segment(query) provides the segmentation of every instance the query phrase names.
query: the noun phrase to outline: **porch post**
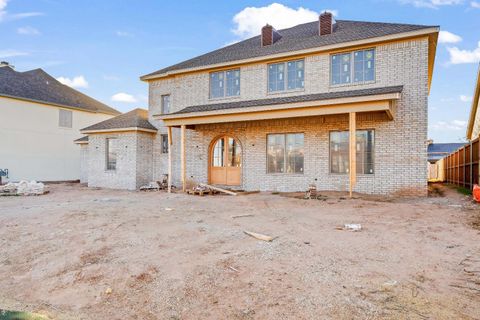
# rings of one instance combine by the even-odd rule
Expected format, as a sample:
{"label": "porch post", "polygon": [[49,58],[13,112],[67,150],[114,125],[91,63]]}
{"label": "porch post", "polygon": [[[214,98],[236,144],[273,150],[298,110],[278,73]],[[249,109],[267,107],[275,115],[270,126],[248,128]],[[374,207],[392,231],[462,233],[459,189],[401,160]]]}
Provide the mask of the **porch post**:
{"label": "porch post", "polygon": [[168,131],[168,183],[167,181],[168,187],[168,193],[171,193],[172,179],[172,134],[172,130],[171,126],[169,126],[167,127]]}
{"label": "porch post", "polygon": [[356,114],[357,113],[353,112],[349,114],[349,170],[349,190],[350,196],[352,198],[353,188],[356,183]]}
{"label": "porch post", "polygon": [[184,193],[186,190],[186,153],[185,155],[186,149],[186,145],[185,141],[186,137],[186,125],[181,125],[181,169],[182,189]]}

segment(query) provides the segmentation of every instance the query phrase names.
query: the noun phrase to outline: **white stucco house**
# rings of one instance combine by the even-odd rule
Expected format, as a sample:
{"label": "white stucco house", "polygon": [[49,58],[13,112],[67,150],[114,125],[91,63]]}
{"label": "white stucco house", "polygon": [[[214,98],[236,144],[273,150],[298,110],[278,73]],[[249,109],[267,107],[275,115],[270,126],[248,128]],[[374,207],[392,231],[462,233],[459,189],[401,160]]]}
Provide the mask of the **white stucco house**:
{"label": "white stucco house", "polygon": [[439,27],[433,26],[340,20],[334,21],[330,13],[322,13],[318,20],[277,31],[270,24],[263,27],[257,36],[150,73],[140,78],[149,84],[149,110],[132,112],[122,120],[120,116],[82,130],[90,140],[82,146],[88,153],[88,185],[100,187],[135,189],[143,182],[159,180],[167,173],[171,183],[179,187],[197,183],[207,183],[234,189],[272,191],[303,191],[312,183],[320,190],[334,190],[378,194],[427,195],[427,132],[428,98],[432,78]]}
{"label": "white stucco house", "polygon": [[40,181],[61,181],[78,180],[80,176],[80,149],[71,141],[82,137],[79,130],[84,127],[112,117],[121,113],[116,110],[61,83],[41,69],[22,72],[16,71],[13,66],[5,62],[0,62],[0,169],[5,173],[8,169],[8,179],[3,176],[3,181],[35,180]]}

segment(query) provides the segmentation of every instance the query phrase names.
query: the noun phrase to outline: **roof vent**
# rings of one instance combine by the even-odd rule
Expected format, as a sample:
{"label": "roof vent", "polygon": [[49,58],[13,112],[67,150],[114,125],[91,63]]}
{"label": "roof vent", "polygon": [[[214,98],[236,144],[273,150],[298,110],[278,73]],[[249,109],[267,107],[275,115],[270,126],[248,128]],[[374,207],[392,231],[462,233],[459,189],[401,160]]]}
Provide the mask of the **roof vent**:
{"label": "roof vent", "polygon": [[333,31],[333,16],[331,12],[326,12],[326,11],[320,15],[319,18],[319,35],[321,36],[331,34]]}
{"label": "roof vent", "polygon": [[274,44],[277,41],[281,38],[281,36],[271,25],[267,24],[263,27],[262,26],[261,35],[261,42],[262,46],[266,46]]}
{"label": "roof vent", "polygon": [[13,69],[14,69],[14,66],[10,64],[11,63],[5,61],[1,61],[0,63],[0,67],[9,67]]}

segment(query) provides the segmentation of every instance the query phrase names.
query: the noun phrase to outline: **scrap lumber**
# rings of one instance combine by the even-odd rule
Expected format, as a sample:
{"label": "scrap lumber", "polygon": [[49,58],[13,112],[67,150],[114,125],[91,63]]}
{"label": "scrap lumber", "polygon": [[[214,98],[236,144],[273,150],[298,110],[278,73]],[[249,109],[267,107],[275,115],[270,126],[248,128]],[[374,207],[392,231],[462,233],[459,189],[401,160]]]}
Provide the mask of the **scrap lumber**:
{"label": "scrap lumber", "polygon": [[255,215],[253,214],[245,214],[241,215],[237,215],[230,217],[234,219],[239,218],[248,217],[252,217]]}
{"label": "scrap lumber", "polygon": [[270,236],[265,235],[253,232],[248,231],[244,231],[244,233],[259,240],[260,240],[264,241],[269,242],[273,241],[274,238]]}
{"label": "scrap lumber", "polygon": [[200,184],[200,186],[210,188],[210,189],[224,193],[235,196],[238,194],[232,191],[228,190],[213,186],[206,184]]}

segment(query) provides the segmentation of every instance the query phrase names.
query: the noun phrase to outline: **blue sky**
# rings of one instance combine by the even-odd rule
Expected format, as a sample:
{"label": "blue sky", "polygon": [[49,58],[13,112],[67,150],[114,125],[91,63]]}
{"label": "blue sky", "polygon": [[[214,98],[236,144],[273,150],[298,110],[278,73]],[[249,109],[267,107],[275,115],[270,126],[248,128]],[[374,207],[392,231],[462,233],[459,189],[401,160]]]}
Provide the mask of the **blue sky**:
{"label": "blue sky", "polygon": [[0,59],[8,61],[20,71],[42,68],[53,76],[89,95],[124,112],[137,107],[147,107],[147,85],[139,80],[139,76],[256,34],[267,21],[278,29],[300,23],[314,20],[318,13],[327,9],[335,13],[337,19],[440,25],[443,32],[438,48],[431,94],[429,100],[429,136],[437,142],[454,142],[464,139],[466,123],[470,109],[480,52],[480,0],[389,0],[349,1],[181,1],[128,0],[0,0]]}

